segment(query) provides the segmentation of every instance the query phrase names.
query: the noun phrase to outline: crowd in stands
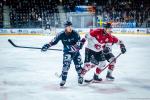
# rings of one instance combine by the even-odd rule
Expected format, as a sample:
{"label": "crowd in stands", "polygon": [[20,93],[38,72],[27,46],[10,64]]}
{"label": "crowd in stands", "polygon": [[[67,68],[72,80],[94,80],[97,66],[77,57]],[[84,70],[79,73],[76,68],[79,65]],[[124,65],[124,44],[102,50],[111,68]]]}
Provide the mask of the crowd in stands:
{"label": "crowd in stands", "polygon": [[10,10],[10,23],[12,28],[14,27],[18,27],[18,28],[22,27],[26,28],[27,27],[32,28],[36,28],[41,27],[47,23],[52,24],[50,25],[55,25],[55,22],[60,20],[59,19],[58,14],[54,14],[57,13],[58,13],[57,4],[56,0],[7,0],[7,5],[9,6]]}
{"label": "crowd in stands", "polygon": [[103,22],[108,21],[113,21],[113,26],[116,27],[142,27],[143,24],[146,20],[147,22],[149,21],[148,18],[150,15],[150,1],[148,0],[76,0],[68,1],[67,0],[63,3],[65,11],[69,12],[73,12],[75,11],[75,7],[81,5],[92,6],[96,6],[96,15],[102,17]]}
{"label": "crowd in stands", "polygon": [[[109,2],[104,2],[103,0],[103,4],[101,6],[97,7],[97,15],[101,15],[104,19],[104,20],[108,21],[106,20],[112,20],[114,25],[115,25],[114,27],[122,26],[125,27],[142,27],[143,23],[148,20],[148,16],[150,16],[150,4],[149,0],[104,0]],[[100,3],[100,2],[96,4],[98,5],[102,4]]]}
{"label": "crowd in stands", "polygon": [[[150,4],[149,0],[0,0],[0,28],[3,27],[3,9],[2,9],[4,4],[10,7],[10,24],[12,28],[22,28],[22,27],[26,28],[26,27],[30,28],[34,27],[35,28],[41,27],[44,25],[48,24],[56,26],[59,25],[60,22],[58,6],[61,5],[63,6],[65,12],[75,12],[75,7],[78,6],[84,5],[85,6],[95,6],[96,8],[96,13],[95,11],[96,16],[101,16],[103,21],[112,21],[113,23],[113,27],[142,27],[142,25],[146,22],[150,22],[149,20],[150,14]],[[148,23],[148,27],[150,27]]]}
{"label": "crowd in stands", "polygon": [[64,8],[65,12],[75,12],[75,8],[76,6],[85,5],[85,0],[63,0],[62,3],[62,4]]}

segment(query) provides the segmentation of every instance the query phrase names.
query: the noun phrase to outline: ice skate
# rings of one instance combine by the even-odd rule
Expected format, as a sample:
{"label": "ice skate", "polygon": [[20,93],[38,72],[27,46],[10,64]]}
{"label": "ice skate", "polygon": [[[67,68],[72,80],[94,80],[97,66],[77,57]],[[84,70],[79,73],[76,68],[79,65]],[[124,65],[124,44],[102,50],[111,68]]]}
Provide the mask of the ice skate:
{"label": "ice skate", "polygon": [[112,81],[115,79],[111,74],[109,71],[106,76],[106,79]]}
{"label": "ice skate", "polygon": [[63,87],[65,85],[66,81],[62,80],[60,83],[60,86]]}
{"label": "ice skate", "polygon": [[93,82],[97,83],[102,81],[102,78],[99,78],[98,75],[94,74],[93,78]]}

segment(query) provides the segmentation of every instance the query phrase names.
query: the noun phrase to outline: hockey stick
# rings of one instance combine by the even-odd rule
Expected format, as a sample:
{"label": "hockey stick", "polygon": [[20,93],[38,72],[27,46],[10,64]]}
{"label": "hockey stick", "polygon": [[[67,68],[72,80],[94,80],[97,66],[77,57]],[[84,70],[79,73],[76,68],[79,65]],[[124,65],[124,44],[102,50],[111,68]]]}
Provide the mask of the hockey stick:
{"label": "hockey stick", "polygon": [[104,69],[102,69],[101,73],[103,71],[111,64],[120,56],[121,56],[122,53],[119,53],[109,64],[104,67]]}
{"label": "hockey stick", "polygon": [[58,74],[58,72],[55,72],[55,76],[58,78],[61,78],[62,74]]}
{"label": "hockey stick", "polygon": [[[42,49],[38,47],[33,47],[23,46],[19,46],[14,43],[11,39],[8,39],[8,42],[13,46],[18,48],[22,48],[35,49]],[[62,51],[62,49],[47,49],[49,50]]]}

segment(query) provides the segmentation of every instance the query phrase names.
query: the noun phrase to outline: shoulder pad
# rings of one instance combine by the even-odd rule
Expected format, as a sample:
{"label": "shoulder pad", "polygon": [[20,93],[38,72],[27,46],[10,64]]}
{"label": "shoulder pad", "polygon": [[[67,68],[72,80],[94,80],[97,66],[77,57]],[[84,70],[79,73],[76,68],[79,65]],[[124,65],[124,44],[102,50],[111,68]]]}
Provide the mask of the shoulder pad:
{"label": "shoulder pad", "polygon": [[57,33],[57,35],[61,35],[65,33],[65,31],[60,31],[62,32]]}
{"label": "shoulder pad", "polygon": [[73,33],[79,33],[75,30],[72,30]]}

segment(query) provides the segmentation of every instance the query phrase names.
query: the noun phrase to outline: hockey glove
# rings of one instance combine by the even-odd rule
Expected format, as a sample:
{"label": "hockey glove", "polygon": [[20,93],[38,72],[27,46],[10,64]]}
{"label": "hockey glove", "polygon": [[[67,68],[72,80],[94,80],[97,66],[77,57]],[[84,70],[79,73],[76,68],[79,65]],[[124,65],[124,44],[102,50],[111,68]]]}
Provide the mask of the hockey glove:
{"label": "hockey glove", "polygon": [[123,55],[126,51],[126,49],[124,44],[120,44],[120,48]]}
{"label": "hockey glove", "polygon": [[41,49],[41,51],[45,51],[43,52],[47,51],[50,46],[51,48],[51,45],[49,44],[45,44]]}
{"label": "hockey glove", "polygon": [[77,52],[81,49],[76,45],[72,45],[74,46],[71,46],[71,52]]}
{"label": "hockey glove", "polygon": [[76,45],[78,46],[78,48],[82,49],[83,46],[86,40],[84,39],[86,38],[82,38],[79,43],[78,41]]}
{"label": "hockey glove", "polygon": [[76,45],[71,46],[71,50],[72,52],[76,52],[80,50],[80,48],[81,50],[86,40],[83,38],[83,39],[75,44]]}
{"label": "hockey glove", "polygon": [[109,47],[105,47],[103,50],[104,53],[106,54],[110,52],[111,51]]}

